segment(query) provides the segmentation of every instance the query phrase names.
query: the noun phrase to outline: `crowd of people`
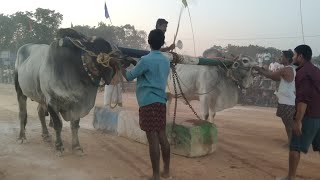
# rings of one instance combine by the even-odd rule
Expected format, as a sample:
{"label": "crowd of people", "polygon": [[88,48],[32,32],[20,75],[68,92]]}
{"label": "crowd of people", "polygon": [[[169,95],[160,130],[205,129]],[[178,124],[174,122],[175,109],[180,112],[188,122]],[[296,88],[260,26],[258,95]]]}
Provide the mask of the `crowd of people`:
{"label": "crowd of people", "polygon": [[0,83],[9,84],[13,84],[14,82],[14,71],[13,67],[9,66],[0,66]]}

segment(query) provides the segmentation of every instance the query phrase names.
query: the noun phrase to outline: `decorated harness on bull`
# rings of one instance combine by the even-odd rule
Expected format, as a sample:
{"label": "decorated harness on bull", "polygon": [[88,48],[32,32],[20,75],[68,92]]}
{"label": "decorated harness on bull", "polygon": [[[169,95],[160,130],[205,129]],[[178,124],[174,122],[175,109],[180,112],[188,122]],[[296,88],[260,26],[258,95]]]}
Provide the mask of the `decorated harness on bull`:
{"label": "decorated harness on bull", "polygon": [[[121,52],[117,47],[113,46],[108,42],[104,40],[103,41],[108,43],[105,45],[109,52],[94,52],[91,47],[94,41],[99,40],[99,38],[94,37],[88,38],[74,30],[69,28],[67,29],[60,29],[57,34],[58,39],[60,47],[76,48],[81,50],[81,56],[82,64],[84,69],[91,81],[95,86],[99,86],[99,85],[103,86],[106,84],[114,84],[119,83],[120,79],[120,66],[128,66],[131,64],[135,64],[136,62],[127,56],[124,56]],[[111,82],[107,82],[104,77],[106,72],[113,72],[107,75],[112,78]],[[109,71],[105,70],[108,69]]]}

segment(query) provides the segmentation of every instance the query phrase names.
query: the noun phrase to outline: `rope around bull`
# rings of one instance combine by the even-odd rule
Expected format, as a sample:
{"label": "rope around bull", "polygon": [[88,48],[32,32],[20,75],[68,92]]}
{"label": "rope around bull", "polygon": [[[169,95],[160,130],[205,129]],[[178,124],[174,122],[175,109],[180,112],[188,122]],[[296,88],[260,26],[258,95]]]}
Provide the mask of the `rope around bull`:
{"label": "rope around bull", "polygon": [[[234,78],[233,74],[229,71],[231,71],[222,60],[221,62],[223,65],[225,69],[223,69],[227,75],[227,76],[232,78],[232,81],[233,79],[236,83],[237,82],[239,81],[235,79],[237,78]],[[185,88],[190,89],[182,80],[178,74],[176,72],[176,77],[180,79],[179,80]],[[210,93],[216,89],[214,88],[210,89],[212,90],[202,93],[193,93],[196,95],[205,95]],[[168,88],[171,94],[171,91],[168,85]],[[182,96],[177,96],[180,97]],[[219,65],[218,67],[220,67]]]}
{"label": "rope around bull", "polygon": [[[117,52],[119,50],[112,50],[111,52],[107,53],[99,53],[98,55],[91,51],[86,49],[84,45],[81,42],[81,41],[74,40],[73,38],[67,37],[66,38],[71,41],[73,45],[74,45],[80,49],[86,52],[89,56],[93,57],[97,57],[97,63],[98,63],[105,67],[111,67],[110,65],[111,55]],[[113,109],[119,105],[119,104],[118,100],[114,106],[112,106],[112,98],[115,87],[116,86],[114,86],[111,93],[110,101],[109,105],[111,109]],[[122,81],[121,80],[121,72],[116,68],[115,67],[116,73],[115,71],[115,76],[119,77],[118,78],[118,82]],[[112,83],[115,84],[115,82]],[[118,91],[117,92],[118,94]]]}
{"label": "rope around bull", "polygon": [[80,49],[86,52],[89,56],[93,57],[97,57],[97,63],[98,63],[105,67],[110,67],[110,63],[109,65],[111,59],[111,55],[117,52],[119,50],[112,50],[111,52],[107,53],[99,53],[98,55],[91,51],[86,49],[84,45],[80,42],[82,41],[74,40],[73,38],[67,37],[66,38],[71,41],[73,45],[74,45]]}

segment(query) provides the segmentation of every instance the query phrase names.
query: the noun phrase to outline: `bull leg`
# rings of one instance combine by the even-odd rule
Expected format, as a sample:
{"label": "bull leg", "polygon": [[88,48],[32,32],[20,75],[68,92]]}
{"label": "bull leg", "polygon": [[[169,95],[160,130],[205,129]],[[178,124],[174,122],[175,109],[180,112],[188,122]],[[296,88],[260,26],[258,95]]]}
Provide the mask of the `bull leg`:
{"label": "bull leg", "polygon": [[215,110],[216,100],[214,97],[212,97],[209,102],[209,118],[210,116],[209,122],[213,123],[214,122],[214,118],[216,114]]}
{"label": "bull leg", "polygon": [[53,125],[56,133],[56,140],[55,145],[57,153],[57,155],[61,156],[63,154],[64,148],[61,137],[62,125],[62,121],[58,114],[58,111],[55,111],[49,104],[48,109],[48,111],[50,115],[52,118]]}
{"label": "bull leg", "polygon": [[25,95],[21,94],[19,95],[18,96],[19,111],[20,127],[20,132],[18,140],[22,143],[25,141],[26,141],[25,129],[27,122],[27,97]]}
{"label": "bull leg", "polygon": [[200,99],[201,108],[203,112],[203,119],[207,121],[209,116],[209,110],[208,97],[206,95],[202,95],[198,98]]}
{"label": "bull leg", "polygon": [[18,79],[18,74],[16,71],[15,76],[15,87],[17,95],[18,105],[19,103],[19,112],[20,128],[20,132],[18,140],[21,141],[22,144],[24,140],[25,141],[26,141],[25,128],[25,127],[27,123],[27,98],[23,93],[19,84]]}
{"label": "bull leg", "polygon": [[78,135],[78,130],[80,127],[79,125],[80,119],[76,120],[72,120],[70,121],[70,125],[72,133],[72,149],[75,154],[79,155],[83,155],[83,150],[81,146],[80,145]]}
{"label": "bull leg", "polygon": [[45,105],[38,104],[38,115],[41,123],[42,129],[42,137],[45,142],[51,142],[51,138],[49,134],[45,120],[45,117],[47,112],[45,107],[43,106]]}

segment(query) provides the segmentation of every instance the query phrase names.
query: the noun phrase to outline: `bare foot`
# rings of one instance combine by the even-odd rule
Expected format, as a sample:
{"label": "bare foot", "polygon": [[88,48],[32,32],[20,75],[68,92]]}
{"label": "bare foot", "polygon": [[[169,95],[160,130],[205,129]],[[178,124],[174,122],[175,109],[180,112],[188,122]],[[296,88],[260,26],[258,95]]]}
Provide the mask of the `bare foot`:
{"label": "bare foot", "polygon": [[159,175],[158,177],[153,176],[147,179],[150,180],[160,180],[160,179]]}
{"label": "bare foot", "polygon": [[166,179],[171,178],[170,173],[168,172],[162,172],[161,175],[161,177]]}
{"label": "bare foot", "polygon": [[290,178],[287,176],[283,177],[276,177],[275,180],[294,180],[295,178],[294,177]]}

